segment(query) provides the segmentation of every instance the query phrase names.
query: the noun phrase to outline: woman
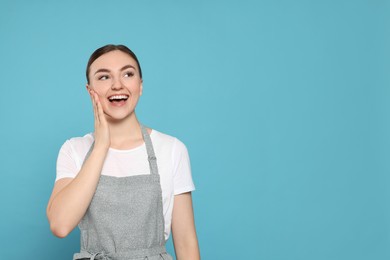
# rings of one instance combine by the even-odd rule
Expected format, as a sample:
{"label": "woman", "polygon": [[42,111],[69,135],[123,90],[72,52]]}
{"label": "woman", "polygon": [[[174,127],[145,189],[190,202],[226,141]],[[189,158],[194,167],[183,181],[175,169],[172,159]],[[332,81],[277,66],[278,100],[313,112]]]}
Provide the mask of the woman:
{"label": "woman", "polygon": [[57,162],[57,178],[47,208],[47,214],[52,232],[59,237],[65,237],[78,225],[81,232],[81,252],[75,254],[73,259],[173,259],[165,250],[165,243],[171,230],[177,259],[200,259],[194,222],[191,193],[194,189],[187,150],[184,144],[175,138],[146,127],[139,123],[135,113],[135,109],[139,98],[142,94],[142,72],[136,55],[124,45],[106,45],[96,50],[91,56],[87,65],[87,89],[93,105],[95,127],[94,133],[66,141],[60,150]]}

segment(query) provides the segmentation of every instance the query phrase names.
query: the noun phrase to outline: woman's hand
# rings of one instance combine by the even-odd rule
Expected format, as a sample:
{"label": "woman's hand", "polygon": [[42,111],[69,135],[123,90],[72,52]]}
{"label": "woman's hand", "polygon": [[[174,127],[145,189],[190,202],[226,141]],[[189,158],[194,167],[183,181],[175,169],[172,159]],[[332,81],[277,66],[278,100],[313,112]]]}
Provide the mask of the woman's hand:
{"label": "woman's hand", "polygon": [[93,90],[89,88],[88,88],[91,99],[93,105],[94,115],[94,124],[95,130],[94,134],[95,142],[94,148],[101,148],[107,150],[110,146],[110,136],[108,124],[104,114],[102,106],[100,102],[98,94]]}
{"label": "woman's hand", "polygon": [[95,131],[95,141],[94,148],[90,155],[85,161],[75,178],[64,178],[57,181],[55,185],[47,207],[47,215],[52,232],[59,237],[66,237],[77,225],[85,214],[90,204],[97,187],[107,152],[110,145],[110,139],[109,128],[98,96],[96,92],[88,88],[92,102],[94,111]]}

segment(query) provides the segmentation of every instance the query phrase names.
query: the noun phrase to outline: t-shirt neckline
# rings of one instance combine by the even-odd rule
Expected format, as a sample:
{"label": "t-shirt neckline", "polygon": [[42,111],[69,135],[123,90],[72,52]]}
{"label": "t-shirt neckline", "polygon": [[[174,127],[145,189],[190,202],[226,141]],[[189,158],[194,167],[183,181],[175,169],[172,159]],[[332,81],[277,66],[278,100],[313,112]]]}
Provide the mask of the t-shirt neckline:
{"label": "t-shirt neckline", "polygon": [[[137,150],[141,149],[146,146],[144,141],[142,144],[136,147],[129,149],[121,149],[111,148],[110,146],[109,151],[111,151],[117,153],[126,153],[133,152]],[[149,134],[151,137],[154,136],[155,130],[153,129],[151,129],[151,133]]]}

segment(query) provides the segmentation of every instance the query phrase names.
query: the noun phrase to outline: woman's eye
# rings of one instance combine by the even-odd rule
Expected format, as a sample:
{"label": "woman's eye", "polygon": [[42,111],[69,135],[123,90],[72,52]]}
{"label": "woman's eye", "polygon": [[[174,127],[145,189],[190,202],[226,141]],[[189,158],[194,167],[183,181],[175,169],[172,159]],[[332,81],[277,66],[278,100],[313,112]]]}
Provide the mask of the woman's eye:
{"label": "woman's eye", "polygon": [[97,78],[100,80],[107,80],[109,78],[108,75],[103,75]]}
{"label": "woman's eye", "polygon": [[134,72],[126,72],[124,76],[125,77],[130,77],[134,76]]}

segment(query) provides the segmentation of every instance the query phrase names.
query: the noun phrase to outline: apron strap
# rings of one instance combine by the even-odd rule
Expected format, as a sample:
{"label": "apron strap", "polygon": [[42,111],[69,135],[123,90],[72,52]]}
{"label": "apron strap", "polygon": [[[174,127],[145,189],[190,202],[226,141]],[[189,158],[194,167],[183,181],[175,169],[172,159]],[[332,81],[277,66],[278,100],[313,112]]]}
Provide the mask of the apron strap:
{"label": "apron strap", "polygon": [[154,175],[158,175],[158,170],[156,158],[154,151],[154,150],[150,136],[145,126],[141,124],[140,123],[142,133],[146,148],[148,156],[149,165],[151,174]]}

